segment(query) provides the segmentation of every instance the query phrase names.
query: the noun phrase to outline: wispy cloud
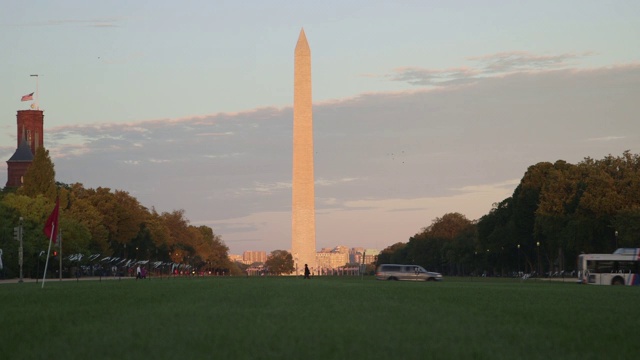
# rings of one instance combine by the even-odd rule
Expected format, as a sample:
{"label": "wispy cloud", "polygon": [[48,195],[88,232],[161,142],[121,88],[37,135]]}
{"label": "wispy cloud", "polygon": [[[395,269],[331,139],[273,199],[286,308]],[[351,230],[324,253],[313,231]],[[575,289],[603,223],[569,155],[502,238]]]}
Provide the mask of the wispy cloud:
{"label": "wispy cloud", "polygon": [[575,65],[572,61],[593,55],[593,52],[575,53],[568,53],[556,55],[539,55],[524,51],[511,51],[466,58],[478,64],[474,66],[443,69],[433,69],[418,67],[402,67],[394,69],[392,73],[384,76],[390,80],[404,82],[414,85],[429,86],[440,86],[466,84],[482,77],[510,74],[516,72],[544,71],[562,69]]}
{"label": "wispy cloud", "polygon": [[571,61],[593,55],[592,51],[576,54],[572,53],[568,53],[556,55],[538,55],[524,51],[512,51],[467,58],[469,60],[478,62],[481,65],[480,70],[482,74],[502,74],[517,71],[529,71],[544,70],[564,68],[574,65]]}
{"label": "wispy cloud", "polygon": [[349,178],[344,178],[329,180],[331,179],[320,178],[315,180],[315,185],[318,186],[330,186],[338,184],[350,182],[359,180],[356,178],[351,178],[347,177]]}
{"label": "wispy cloud", "polygon": [[275,192],[285,190],[291,188],[291,183],[286,182],[266,183],[262,183],[256,182],[253,187],[249,188],[242,189],[246,192],[252,192],[262,194],[272,194]]}
{"label": "wispy cloud", "polygon": [[601,142],[605,142],[619,140],[624,139],[627,137],[625,136],[606,136],[602,137],[598,137],[585,139],[588,141]]}
{"label": "wispy cloud", "polygon": [[494,192],[498,189],[512,189],[520,183],[520,179],[513,179],[509,180],[491,184],[487,184],[469,185],[457,188],[453,188],[452,190],[460,192]]}
{"label": "wispy cloud", "polygon": [[197,136],[225,136],[234,135],[234,132],[230,132],[229,130],[229,132],[217,133],[199,133],[195,135]]}
{"label": "wispy cloud", "polygon": [[420,68],[418,67],[405,67],[394,69],[394,74],[388,76],[393,81],[397,81],[406,82],[415,85],[440,85],[449,83],[453,81],[459,82],[462,80],[472,79],[480,74],[480,71],[470,68],[433,69]]}

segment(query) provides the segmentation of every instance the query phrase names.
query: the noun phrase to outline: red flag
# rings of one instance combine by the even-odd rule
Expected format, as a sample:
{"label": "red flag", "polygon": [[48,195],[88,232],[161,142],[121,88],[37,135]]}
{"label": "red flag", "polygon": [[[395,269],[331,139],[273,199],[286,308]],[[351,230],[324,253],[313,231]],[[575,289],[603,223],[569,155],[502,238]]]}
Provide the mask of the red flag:
{"label": "red flag", "polygon": [[59,199],[60,198],[56,199],[56,204],[52,212],[49,216],[45,224],[43,231],[48,238],[52,239],[53,243],[56,243],[57,240],[57,236],[53,236],[51,235],[58,231],[59,209]]}
{"label": "red flag", "polygon": [[33,94],[35,93],[32,93],[25,95],[21,97],[21,101],[28,101],[33,100]]}

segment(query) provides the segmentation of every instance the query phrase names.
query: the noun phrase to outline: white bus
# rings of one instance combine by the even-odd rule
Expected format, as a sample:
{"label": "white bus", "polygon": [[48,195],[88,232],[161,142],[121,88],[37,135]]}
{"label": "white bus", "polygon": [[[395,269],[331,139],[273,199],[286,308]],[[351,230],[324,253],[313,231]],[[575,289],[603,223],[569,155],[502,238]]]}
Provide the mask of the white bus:
{"label": "white bus", "polygon": [[640,285],[640,248],[621,248],[616,250],[613,254],[582,254],[578,256],[578,272],[579,282],[585,284],[608,285]]}

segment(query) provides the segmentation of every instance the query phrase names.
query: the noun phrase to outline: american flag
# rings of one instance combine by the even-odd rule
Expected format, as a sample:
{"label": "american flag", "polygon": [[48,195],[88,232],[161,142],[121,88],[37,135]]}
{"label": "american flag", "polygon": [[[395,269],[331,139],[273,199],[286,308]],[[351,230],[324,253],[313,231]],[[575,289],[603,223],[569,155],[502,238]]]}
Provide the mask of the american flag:
{"label": "american flag", "polygon": [[33,91],[32,93],[25,95],[21,97],[21,101],[28,101],[33,100],[33,93],[34,95]]}

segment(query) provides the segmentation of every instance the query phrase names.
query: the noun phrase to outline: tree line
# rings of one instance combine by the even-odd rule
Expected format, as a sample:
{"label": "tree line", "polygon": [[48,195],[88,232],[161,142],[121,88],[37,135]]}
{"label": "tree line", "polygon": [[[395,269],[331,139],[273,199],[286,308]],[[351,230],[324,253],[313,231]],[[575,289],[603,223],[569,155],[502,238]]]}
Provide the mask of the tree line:
{"label": "tree line", "polygon": [[137,199],[125,191],[101,187],[94,189],[86,188],[80,183],[68,184],[56,183],[53,164],[46,149],[39,146],[32,162],[23,178],[23,185],[17,189],[5,188],[0,195],[0,217],[4,220],[0,224],[0,246],[3,250],[4,269],[2,270],[5,277],[17,277],[19,262],[7,259],[18,259],[18,242],[14,240],[13,229],[21,223],[23,228],[24,268],[27,276],[34,275],[36,264],[42,260],[42,250],[46,252],[49,240],[43,235],[42,228],[58,197],[60,202],[60,214],[59,225],[63,254],[100,254],[105,257],[113,256],[127,259],[148,260],[186,264],[199,269],[224,270],[228,271],[235,266],[228,260],[228,248],[209,226],[191,226],[183,210],[159,213],[153,208],[149,209],[141,205]]}
{"label": "tree line", "polygon": [[608,156],[599,160],[587,158],[577,164],[572,164],[559,160],[554,163],[542,162],[529,167],[511,196],[494,205],[489,213],[474,221],[468,219],[460,213],[450,213],[436,219],[405,243],[400,242],[383,249],[376,263],[411,263],[450,275],[475,275],[484,274],[505,276],[516,273],[550,274],[575,270],[577,256],[581,253],[611,253],[618,247],[640,247],[640,156],[626,151],[620,156]]}

